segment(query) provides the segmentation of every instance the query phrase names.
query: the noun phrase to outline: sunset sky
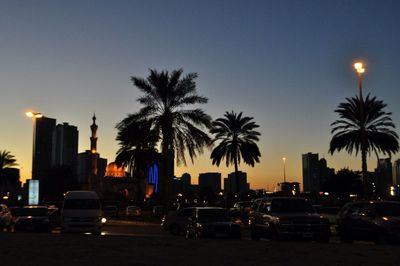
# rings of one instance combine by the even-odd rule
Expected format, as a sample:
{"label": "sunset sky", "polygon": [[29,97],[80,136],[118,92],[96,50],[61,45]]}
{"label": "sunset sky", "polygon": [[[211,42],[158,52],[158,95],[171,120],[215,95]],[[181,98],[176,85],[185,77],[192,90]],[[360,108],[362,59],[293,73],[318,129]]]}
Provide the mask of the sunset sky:
{"label": "sunset sky", "polygon": [[[259,144],[262,155],[261,162],[253,168],[241,164],[240,170],[247,172],[251,188],[267,188],[271,190],[284,179],[282,157],[286,157],[286,180],[302,182],[301,154],[309,152],[318,153],[328,161],[328,166],[338,169],[345,167],[357,170],[361,168],[361,159],[343,152],[329,156],[330,125],[337,117],[333,111],[342,100],[357,94],[357,77],[351,65],[358,58],[367,63],[364,78],[364,95],[370,93],[387,103],[396,127],[400,125],[400,1],[381,0],[291,1],[287,0],[239,1],[206,0],[172,1],[101,1],[97,0],[35,1],[1,0],[0,5],[0,150],[8,150],[15,156],[21,168],[22,181],[31,177],[32,137],[32,121],[23,114],[28,110],[41,112],[46,116],[57,119],[58,123],[67,122],[79,128],[79,152],[89,149],[90,126],[93,113],[98,117],[98,152],[110,162],[114,160],[118,146],[115,125],[129,113],[137,112],[140,107],[136,100],[140,94],[130,81],[130,76],[147,77],[148,69],[169,70],[183,68],[184,73],[198,72],[198,94],[208,97],[209,103],[200,107],[215,119],[232,110],[254,118],[262,135]],[[188,171],[196,184],[199,172],[221,172],[224,178],[233,168],[211,166],[210,152],[206,152],[186,167],[176,167],[175,176]],[[368,163],[369,171],[376,167],[376,158],[373,154]],[[400,154],[395,154],[392,159],[398,159]]]}

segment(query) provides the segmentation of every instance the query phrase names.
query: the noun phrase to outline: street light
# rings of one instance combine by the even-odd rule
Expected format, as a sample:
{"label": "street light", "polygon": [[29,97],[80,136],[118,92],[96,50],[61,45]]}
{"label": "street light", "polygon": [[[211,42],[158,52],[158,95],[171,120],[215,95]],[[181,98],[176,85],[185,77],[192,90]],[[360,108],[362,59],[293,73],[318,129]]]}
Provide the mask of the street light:
{"label": "street light", "polygon": [[[365,128],[366,118],[364,114],[364,102],[362,94],[362,76],[365,71],[365,67],[363,63],[360,61],[354,63],[354,67],[357,73],[358,79],[358,90],[360,105],[360,123],[361,145],[361,154],[362,158],[366,158],[367,146]],[[365,198],[367,197],[368,189],[366,183],[366,176],[365,176],[367,169],[366,163],[364,159],[362,161],[362,170],[363,192],[363,197]]]}
{"label": "street light", "polygon": [[286,183],[286,178],[285,167],[286,157],[283,157],[282,160],[283,160],[283,164],[284,176],[284,183]]}
{"label": "street light", "polygon": [[36,130],[36,119],[41,118],[45,115],[39,112],[35,112],[29,111],[25,113],[27,117],[28,117],[32,118],[33,128],[33,136],[32,155],[32,164],[31,175],[31,179],[34,179],[34,171],[35,165],[34,167],[35,159],[35,154],[36,150],[35,143],[36,134],[35,136]]}
{"label": "street light", "polygon": [[357,61],[359,62],[354,63],[354,67],[357,73],[358,77],[358,88],[359,98],[362,99],[362,75],[365,71],[365,69],[363,63],[361,61]]}

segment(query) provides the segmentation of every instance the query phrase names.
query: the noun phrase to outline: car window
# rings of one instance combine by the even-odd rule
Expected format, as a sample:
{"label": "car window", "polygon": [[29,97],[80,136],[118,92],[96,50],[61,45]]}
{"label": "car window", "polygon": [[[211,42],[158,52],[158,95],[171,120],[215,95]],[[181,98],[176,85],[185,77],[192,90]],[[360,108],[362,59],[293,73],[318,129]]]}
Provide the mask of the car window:
{"label": "car window", "polygon": [[360,207],[360,204],[352,204],[348,206],[343,210],[342,215],[357,215],[359,211]]}
{"label": "car window", "polygon": [[375,209],[369,204],[361,204],[359,207],[357,212],[355,212],[359,215],[365,216],[369,216],[375,214]]}
{"label": "car window", "polygon": [[276,199],[272,201],[271,207],[271,211],[274,212],[305,212],[310,213],[314,212],[314,210],[311,204],[305,200],[301,199],[292,199],[288,198],[290,199]]}
{"label": "car window", "polygon": [[17,212],[17,216],[46,216],[48,215],[48,211],[47,208],[20,208]]}
{"label": "car window", "polygon": [[198,212],[198,217],[197,217],[199,221],[226,221],[230,220],[230,218],[226,210],[222,209],[199,209]]}
{"label": "car window", "polygon": [[64,201],[64,205],[63,208],[66,209],[100,209],[100,201],[96,199],[67,199]]}
{"label": "car window", "polygon": [[381,217],[388,216],[395,216],[399,217],[400,215],[400,203],[390,202],[386,202],[388,203],[376,203],[375,206],[377,215]]}
{"label": "car window", "polygon": [[185,208],[187,209],[182,209],[178,214],[178,216],[189,217],[192,215],[193,211],[193,209],[189,208]]}

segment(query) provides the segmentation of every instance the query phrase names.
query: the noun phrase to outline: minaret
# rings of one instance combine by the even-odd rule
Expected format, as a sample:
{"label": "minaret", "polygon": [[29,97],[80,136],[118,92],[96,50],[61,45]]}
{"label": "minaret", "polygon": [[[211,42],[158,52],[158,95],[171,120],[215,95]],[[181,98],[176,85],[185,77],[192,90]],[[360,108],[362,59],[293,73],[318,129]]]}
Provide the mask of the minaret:
{"label": "minaret", "polygon": [[97,164],[99,156],[97,152],[97,135],[96,135],[98,127],[96,124],[96,118],[95,113],[92,118],[93,122],[94,123],[90,126],[91,130],[91,138],[90,136],[91,145],[90,149],[91,153],[91,171],[89,179],[90,179],[89,183],[89,187],[90,189],[98,192],[101,187],[100,180],[98,176],[98,166]]}

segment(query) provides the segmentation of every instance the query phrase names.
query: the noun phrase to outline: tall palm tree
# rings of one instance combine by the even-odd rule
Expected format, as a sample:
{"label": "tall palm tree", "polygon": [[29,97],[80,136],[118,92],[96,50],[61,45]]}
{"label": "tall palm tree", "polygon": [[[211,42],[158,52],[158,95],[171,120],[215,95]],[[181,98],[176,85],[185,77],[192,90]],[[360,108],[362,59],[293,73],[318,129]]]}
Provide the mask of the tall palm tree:
{"label": "tall palm tree", "polygon": [[238,115],[234,111],[230,112],[226,112],[223,118],[219,118],[212,122],[212,126],[210,132],[215,135],[213,142],[219,144],[213,149],[211,154],[212,164],[219,166],[222,160],[225,159],[227,166],[233,164],[235,168],[236,189],[237,194],[240,193],[239,189],[238,166],[243,158],[243,162],[254,167],[255,163],[258,163],[261,156],[259,149],[256,143],[259,139],[260,133],[253,129],[260,127],[254,122],[252,117],[242,117],[242,111]]}
{"label": "tall palm tree", "polygon": [[190,73],[182,77],[182,69],[175,70],[170,73],[166,71],[159,72],[155,70],[150,69],[150,74],[146,79],[135,77],[131,77],[133,84],[144,94],[137,99],[143,106],[136,115],[138,120],[145,121],[151,125],[150,130],[160,139],[161,145],[163,175],[161,188],[165,206],[165,208],[168,202],[168,188],[169,180],[173,178],[173,153],[176,153],[177,165],[182,163],[186,165],[185,152],[187,152],[192,162],[197,155],[202,153],[204,147],[211,145],[211,139],[205,131],[211,125],[211,117],[205,113],[202,109],[184,109],[185,107],[196,104],[205,104],[208,100],[206,97],[200,96],[196,93],[196,73]]}
{"label": "tall palm tree", "polygon": [[3,175],[4,169],[9,168],[11,168],[18,165],[14,156],[9,151],[3,150],[1,151],[0,152],[0,195],[2,191],[7,185],[8,180],[5,179],[7,178]]}
{"label": "tall palm tree", "polygon": [[152,163],[159,161],[159,156],[155,146],[159,140],[159,136],[155,135],[155,131],[151,131],[151,124],[146,121],[141,121],[137,115],[132,114],[117,124],[118,133],[116,138],[119,142],[120,148],[117,152],[116,163],[119,166],[123,166],[127,168],[131,176],[135,179],[137,186],[136,200],[143,200],[143,194],[141,188],[141,180],[145,179],[147,171]]}
{"label": "tall palm tree", "polygon": [[361,151],[363,187],[364,197],[368,197],[366,180],[367,170],[367,154],[370,156],[371,152],[387,154],[390,156],[399,150],[398,136],[394,130],[395,126],[391,118],[391,113],[383,110],[387,105],[382,101],[368,95],[365,100],[358,97],[346,98],[346,102],[340,103],[335,112],[339,114],[339,119],[331,124],[332,128],[331,133],[334,134],[330,142],[330,147],[329,151],[332,155],[336,151],[340,152],[343,148],[351,155],[354,150],[356,154]]}

